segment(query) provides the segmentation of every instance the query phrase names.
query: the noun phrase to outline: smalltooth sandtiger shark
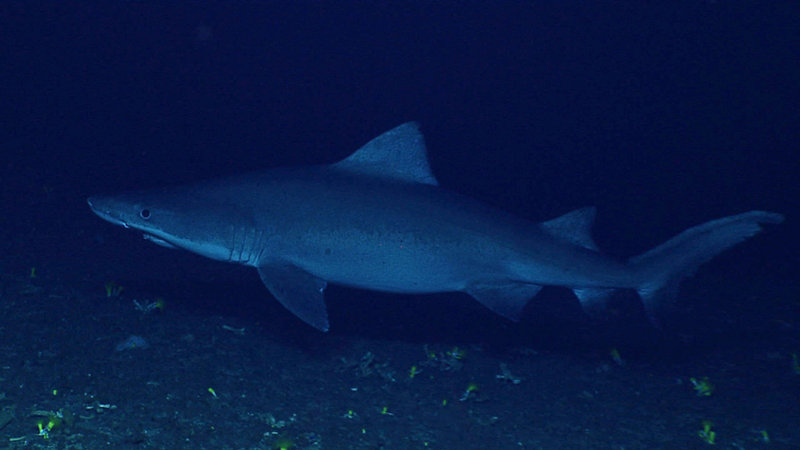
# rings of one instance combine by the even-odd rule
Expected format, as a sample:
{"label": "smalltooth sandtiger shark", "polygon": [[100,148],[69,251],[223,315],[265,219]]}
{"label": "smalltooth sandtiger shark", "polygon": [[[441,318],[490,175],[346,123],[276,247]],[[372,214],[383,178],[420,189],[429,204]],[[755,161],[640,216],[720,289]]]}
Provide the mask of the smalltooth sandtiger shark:
{"label": "smalltooth sandtiger shark", "polygon": [[270,293],[293,314],[319,330],[328,331],[329,323],[323,294],[328,282],[362,289],[398,293],[465,292],[496,313],[517,321],[526,303],[546,285],[571,287],[585,309],[600,307],[615,289],[636,289],[650,318],[655,322],[662,309],[676,297],[679,281],[718,253],[760,232],[760,224],[782,222],[782,214],[755,210],[714,220],[687,230],[651,250],[623,262],[601,254],[590,236],[595,208],[583,208],[538,225],[439,187],[428,163],[424,141],[416,123],[410,122],[383,133],[340,162],[328,165],[282,168],[190,185],[88,198],[89,207],[100,217],[112,223],[143,232],[146,239],[169,248],[180,248],[212,259],[254,266]]}

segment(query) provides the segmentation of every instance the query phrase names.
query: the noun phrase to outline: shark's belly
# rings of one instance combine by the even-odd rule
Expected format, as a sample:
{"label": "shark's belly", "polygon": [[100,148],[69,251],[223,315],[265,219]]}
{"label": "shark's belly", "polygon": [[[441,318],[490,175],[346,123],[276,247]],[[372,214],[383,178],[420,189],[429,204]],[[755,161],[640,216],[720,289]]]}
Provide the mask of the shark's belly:
{"label": "shark's belly", "polygon": [[430,240],[421,241],[409,235],[390,239],[376,239],[372,236],[362,236],[331,241],[322,246],[308,246],[296,255],[295,264],[307,271],[329,282],[349,286],[386,292],[405,293],[431,293],[463,290],[469,282],[487,270],[486,261],[478,261],[474,252],[463,252],[460,247]]}

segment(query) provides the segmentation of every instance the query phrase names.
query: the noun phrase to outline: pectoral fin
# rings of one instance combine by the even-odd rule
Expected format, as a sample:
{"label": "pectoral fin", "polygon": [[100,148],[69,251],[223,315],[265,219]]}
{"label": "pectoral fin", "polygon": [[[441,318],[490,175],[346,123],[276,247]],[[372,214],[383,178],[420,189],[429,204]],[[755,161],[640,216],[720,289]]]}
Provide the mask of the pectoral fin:
{"label": "pectoral fin", "polygon": [[275,265],[261,265],[257,269],[261,279],[272,295],[286,308],[299,318],[310,325],[322,331],[328,331],[329,325],[323,292],[326,287],[327,282],[292,265]]}

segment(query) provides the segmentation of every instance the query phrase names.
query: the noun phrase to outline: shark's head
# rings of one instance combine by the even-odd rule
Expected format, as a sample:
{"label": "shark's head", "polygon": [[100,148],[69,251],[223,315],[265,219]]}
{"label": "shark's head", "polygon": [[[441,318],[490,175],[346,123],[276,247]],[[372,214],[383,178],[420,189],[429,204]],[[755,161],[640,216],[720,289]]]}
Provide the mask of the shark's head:
{"label": "shark's head", "polygon": [[[205,199],[198,199],[185,191],[162,190],[135,192],[112,196],[98,196],[89,198],[88,203],[94,213],[103,219],[117,225],[138,230],[144,234],[144,238],[167,248],[181,248],[211,258],[219,260],[244,263],[251,263],[255,256],[248,241],[254,238],[252,221],[235,211],[232,206],[218,207],[215,202]],[[225,221],[219,222],[223,216]]]}

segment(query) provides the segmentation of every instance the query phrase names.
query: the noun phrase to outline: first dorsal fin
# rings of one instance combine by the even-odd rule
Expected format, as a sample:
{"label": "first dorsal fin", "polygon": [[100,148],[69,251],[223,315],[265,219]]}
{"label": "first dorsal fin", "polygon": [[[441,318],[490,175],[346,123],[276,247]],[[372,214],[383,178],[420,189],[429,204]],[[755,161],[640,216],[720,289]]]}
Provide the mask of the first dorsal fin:
{"label": "first dorsal fin", "polygon": [[591,229],[593,225],[596,213],[595,207],[585,207],[571,212],[546,222],[541,223],[541,227],[550,235],[588,249],[597,251],[598,249],[591,237]]}
{"label": "first dorsal fin", "polygon": [[416,122],[407,122],[376,137],[347,158],[333,165],[332,167],[379,177],[390,178],[411,182],[438,185],[437,181],[431,171],[427,158],[426,149],[423,137]]}

